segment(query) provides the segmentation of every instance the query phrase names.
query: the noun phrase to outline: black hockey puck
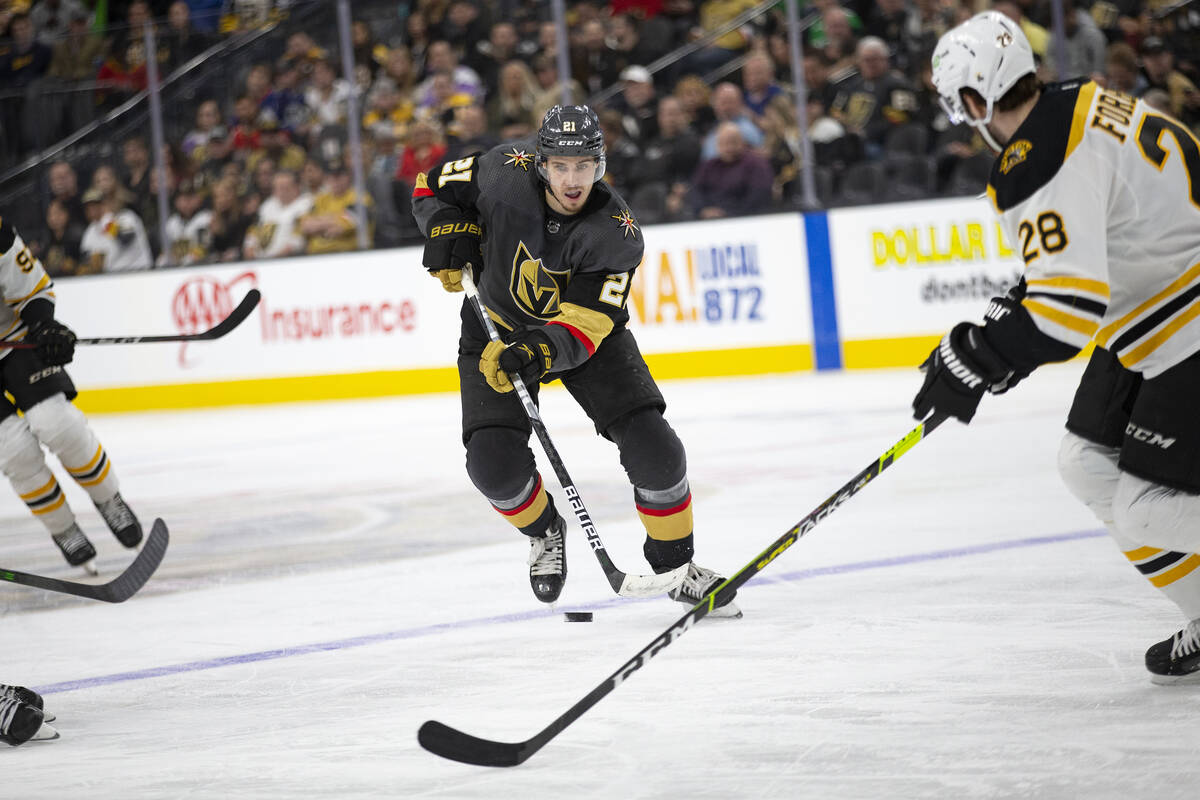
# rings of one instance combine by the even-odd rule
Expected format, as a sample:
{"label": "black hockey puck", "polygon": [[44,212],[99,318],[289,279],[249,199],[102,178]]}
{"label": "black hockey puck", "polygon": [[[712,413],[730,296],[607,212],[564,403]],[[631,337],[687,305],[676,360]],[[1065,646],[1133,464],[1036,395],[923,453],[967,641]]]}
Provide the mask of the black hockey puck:
{"label": "black hockey puck", "polygon": [[565,621],[570,622],[593,622],[593,612],[564,612]]}

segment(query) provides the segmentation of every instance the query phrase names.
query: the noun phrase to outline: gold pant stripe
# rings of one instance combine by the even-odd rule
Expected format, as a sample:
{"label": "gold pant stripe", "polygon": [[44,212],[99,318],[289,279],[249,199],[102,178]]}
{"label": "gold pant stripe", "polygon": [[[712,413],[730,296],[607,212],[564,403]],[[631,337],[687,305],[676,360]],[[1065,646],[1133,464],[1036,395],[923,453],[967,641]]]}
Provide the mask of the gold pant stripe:
{"label": "gold pant stripe", "polygon": [[63,506],[66,500],[65,494],[61,494],[55,502],[44,508],[30,510],[36,515],[43,515],[54,511]]}
{"label": "gold pant stripe", "polygon": [[1163,550],[1157,548],[1147,547],[1142,547],[1137,549],[1125,552],[1124,555],[1132,562],[1143,560],[1164,552]]}
{"label": "gold pant stripe", "polygon": [[1154,577],[1149,579],[1154,586],[1161,588],[1177,581],[1181,579],[1200,567],[1200,555],[1192,554],[1185,560],[1173,568]]}
{"label": "gold pant stripe", "polygon": [[43,486],[31,492],[19,495],[21,500],[27,502],[40,495],[46,493],[56,485],[56,479],[52,474],[50,480]]}
{"label": "gold pant stripe", "polygon": [[81,487],[90,487],[100,484],[107,476],[111,467],[111,461],[108,461],[99,476],[91,480],[85,481],[77,481]]}
{"label": "gold pant stripe", "polygon": [[67,466],[66,469],[73,475],[85,474],[95,468],[103,454],[103,446],[99,444],[97,450],[94,456],[86,465],[77,468]]}

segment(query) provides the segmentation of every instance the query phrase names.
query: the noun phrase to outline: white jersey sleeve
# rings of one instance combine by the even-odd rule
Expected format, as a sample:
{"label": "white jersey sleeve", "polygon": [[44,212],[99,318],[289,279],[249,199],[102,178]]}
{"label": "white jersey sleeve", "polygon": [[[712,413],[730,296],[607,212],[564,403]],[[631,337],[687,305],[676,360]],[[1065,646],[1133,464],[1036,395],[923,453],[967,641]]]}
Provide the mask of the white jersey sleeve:
{"label": "white jersey sleeve", "polygon": [[[10,224],[0,218],[0,290],[4,303],[0,310],[0,339],[11,341],[23,339],[28,331],[20,313],[33,301],[42,298],[54,304],[53,283],[38,259],[34,257],[20,236]],[[0,350],[0,358],[7,354],[8,350]]]}

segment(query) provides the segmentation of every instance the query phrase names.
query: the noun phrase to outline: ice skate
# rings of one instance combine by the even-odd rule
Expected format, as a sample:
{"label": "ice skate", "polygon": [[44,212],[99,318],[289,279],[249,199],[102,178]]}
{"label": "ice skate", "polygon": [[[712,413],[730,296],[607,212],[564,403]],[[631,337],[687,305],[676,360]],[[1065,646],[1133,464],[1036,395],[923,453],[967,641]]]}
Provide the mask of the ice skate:
{"label": "ice skate", "polygon": [[45,709],[43,699],[39,694],[32,690],[25,687],[12,685],[0,684],[0,697],[14,697],[19,700],[42,710],[44,715],[44,722],[48,723],[54,721],[56,717]]}
{"label": "ice skate", "polygon": [[[710,592],[723,582],[725,578],[708,569],[698,566],[692,561],[681,585],[668,593],[669,597],[690,607],[694,606]],[[732,602],[735,593],[721,599],[719,604],[707,614],[708,617],[719,618],[740,618],[742,613],[736,604]]]}
{"label": "ice skate", "polygon": [[93,563],[96,553],[94,546],[80,529],[77,524],[73,524],[69,529],[61,533],[53,534],[53,540],[58,546],[67,562],[73,566],[80,566],[91,575],[99,575],[98,570]]}
{"label": "ice skate", "polygon": [[538,600],[545,603],[554,603],[558,598],[564,585],[567,571],[565,548],[565,522],[561,516],[557,516],[548,529],[545,537],[530,537],[529,571],[531,587]]}
{"label": "ice skate", "polygon": [[47,739],[58,738],[58,732],[51,728],[44,732],[44,715],[42,710],[11,695],[0,695],[0,741],[15,747],[33,739]]}
{"label": "ice skate", "polygon": [[142,529],[138,520],[118,492],[109,500],[102,503],[96,503],[96,507],[114,535],[122,545],[128,548],[135,548],[141,543],[143,535]]}
{"label": "ice skate", "polygon": [[1146,666],[1151,674],[1151,682],[1160,685],[1185,684],[1200,684],[1200,619],[1195,619],[1185,628],[1169,638],[1150,647],[1145,656]]}

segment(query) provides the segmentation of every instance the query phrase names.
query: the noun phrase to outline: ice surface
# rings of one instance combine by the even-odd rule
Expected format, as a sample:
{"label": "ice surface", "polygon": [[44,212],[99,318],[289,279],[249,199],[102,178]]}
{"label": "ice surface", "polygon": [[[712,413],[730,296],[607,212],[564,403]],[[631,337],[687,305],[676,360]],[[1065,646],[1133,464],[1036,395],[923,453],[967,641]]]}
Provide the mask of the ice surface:
{"label": "ice surface", "polygon": [[[569,540],[570,579],[556,610],[539,606],[527,586],[524,542],[475,494],[464,473],[454,395],[316,405],[94,417],[93,422],[121,476],[123,494],[145,521],[160,515],[171,525],[172,543],[158,575],[131,601],[115,607],[16,586],[0,586],[4,659],[0,680],[43,690],[63,739],[0,750],[0,798],[516,798],[1193,798],[1200,787],[1200,690],[1152,687],[1141,663],[1145,648],[1182,626],[1178,611],[1134,571],[1058,480],[1054,460],[1080,363],[1043,369],[1003,398],[988,398],[970,428],[949,422],[775,562],[738,596],[746,618],[698,625],[520,768],[496,771],[442,761],[416,745],[416,728],[432,718],[488,738],[520,740],[540,730],[680,616],[677,603],[615,599],[572,520]],[[900,370],[667,383],[668,417],[688,447],[700,563],[732,573],[912,428],[907,408],[920,376]],[[616,453],[561,390],[545,392],[543,414],[617,565],[640,572],[642,534]],[[0,492],[0,564],[25,571],[70,576],[50,540],[11,492]],[[129,560],[77,486],[64,484],[109,578]],[[592,624],[564,624],[565,610],[593,610]],[[547,464],[546,483],[562,498]]]}

